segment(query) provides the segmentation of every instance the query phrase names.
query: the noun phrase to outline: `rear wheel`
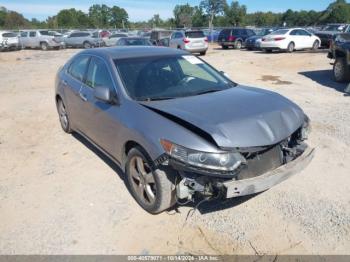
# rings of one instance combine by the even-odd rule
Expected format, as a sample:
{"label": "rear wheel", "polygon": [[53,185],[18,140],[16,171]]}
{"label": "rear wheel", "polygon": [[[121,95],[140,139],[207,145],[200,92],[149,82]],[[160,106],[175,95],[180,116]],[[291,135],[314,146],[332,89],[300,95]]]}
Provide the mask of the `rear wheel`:
{"label": "rear wheel", "polygon": [[46,51],[48,50],[48,44],[44,42],[40,44],[41,50]]}
{"label": "rear wheel", "polygon": [[320,45],[319,41],[317,40],[313,43],[312,50],[318,50],[318,49]]}
{"label": "rear wheel", "polygon": [[206,55],[206,51],[204,52],[200,52],[201,57],[202,56],[205,56]]}
{"label": "rear wheel", "polygon": [[226,50],[227,48],[228,50],[228,46],[224,45],[222,45],[222,48]]}
{"label": "rear wheel", "polygon": [[135,147],[128,152],[125,171],[126,171],[126,182],[131,194],[139,205],[148,212],[154,214],[159,213],[171,207],[175,204],[175,175],[170,170],[152,169],[152,162],[145,151],[140,147]]}
{"label": "rear wheel", "polygon": [[64,132],[68,133],[72,133],[72,131],[69,119],[68,114],[66,110],[65,106],[62,100],[60,99],[59,98],[56,104],[57,105],[57,109],[59,116],[60,123],[62,128]]}
{"label": "rear wheel", "polygon": [[345,82],[350,80],[350,70],[348,64],[347,66],[346,58],[344,57],[339,57],[338,59],[337,57],[333,66],[333,73],[334,77],[337,82]]}
{"label": "rear wheel", "polygon": [[242,47],[242,41],[238,40],[239,41],[236,41],[234,45],[234,49],[241,49]]}
{"label": "rear wheel", "polygon": [[293,42],[289,43],[289,44],[287,48],[287,52],[289,53],[292,53],[294,50],[295,46]]}

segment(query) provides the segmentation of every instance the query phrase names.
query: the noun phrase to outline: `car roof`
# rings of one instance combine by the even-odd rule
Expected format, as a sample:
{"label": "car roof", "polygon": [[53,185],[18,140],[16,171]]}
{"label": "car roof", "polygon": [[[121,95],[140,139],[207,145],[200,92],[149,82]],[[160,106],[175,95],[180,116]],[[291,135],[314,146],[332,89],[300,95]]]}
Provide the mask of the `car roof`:
{"label": "car roof", "polygon": [[95,49],[91,49],[85,50],[79,53],[80,54],[97,55],[103,57],[107,59],[119,59],[134,58],[149,57],[160,56],[183,55],[188,55],[189,53],[185,51],[177,49],[170,48],[164,47],[142,46],[125,46],[121,47],[108,47]]}

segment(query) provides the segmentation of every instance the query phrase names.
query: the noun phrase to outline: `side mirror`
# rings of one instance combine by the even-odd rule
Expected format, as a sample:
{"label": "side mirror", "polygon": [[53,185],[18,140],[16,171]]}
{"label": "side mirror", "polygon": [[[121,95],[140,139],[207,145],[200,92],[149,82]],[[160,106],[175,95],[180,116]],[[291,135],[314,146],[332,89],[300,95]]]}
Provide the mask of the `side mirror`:
{"label": "side mirror", "polygon": [[94,90],[94,95],[97,99],[110,104],[115,104],[116,101],[115,100],[109,88],[104,86],[96,86]]}

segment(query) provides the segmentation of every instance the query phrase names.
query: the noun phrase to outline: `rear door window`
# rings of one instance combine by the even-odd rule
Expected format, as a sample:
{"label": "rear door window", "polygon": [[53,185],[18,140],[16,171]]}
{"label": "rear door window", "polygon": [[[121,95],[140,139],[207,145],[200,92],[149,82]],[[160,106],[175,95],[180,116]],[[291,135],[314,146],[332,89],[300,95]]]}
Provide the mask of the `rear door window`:
{"label": "rear door window", "polygon": [[72,62],[68,70],[68,72],[71,76],[79,81],[83,82],[85,74],[87,69],[88,63],[90,58],[87,56],[79,56]]}
{"label": "rear door window", "polygon": [[17,34],[13,33],[3,33],[2,36],[6,38],[10,38],[17,37]]}
{"label": "rear door window", "polygon": [[29,33],[29,36],[32,37],[36,37],[36,33],[37,32],[33,31]]}
{"label": "rear door window", "polygon": [[203,32],[204,31],[190,31],[192,32],[187,32],[185,33],[186,37],[191,38],[204,38],[205,36]]}
{"label": "rear door window", "polygon": [[28,32],[21,32],[20,36],[21,34],[21,37],[27,37],[28,36]]}

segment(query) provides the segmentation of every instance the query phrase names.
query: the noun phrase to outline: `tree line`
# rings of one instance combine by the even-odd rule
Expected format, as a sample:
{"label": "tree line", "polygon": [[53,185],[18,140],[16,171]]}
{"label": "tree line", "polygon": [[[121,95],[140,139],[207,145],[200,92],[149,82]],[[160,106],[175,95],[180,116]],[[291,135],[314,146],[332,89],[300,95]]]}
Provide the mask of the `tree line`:
{"label": "tree line", "polygon": [[247,5],[242,5],[237,1],[233,1],[229,4],[226,0],[202,0],[198,6],[192,6],[188,4],[176,5],[173,11],[173,17],[166,19],[162,19],[159,14],[155,14],[153,17],[146,21],[138,22],[133,22],[129,21],[129,15],[125,9],[117,6],[110,7],[104,4],[96,4],[91,6],[87,13],[74,8],[61,10],[55,16],[49,17],[44,21],[40,21],[34,18],[31,20],[26,19],[23,15],[14,11],[8,10],[4,7],[0,7],[0,28],[14,29],[29,28],[138,28],[152,28],[156,27],[171,28],[198,27],[209,27],[214,26],[218,27],[237,26],[280,26],[284,25],[289,26],[312,26],[329,23],[350,23],[350,5],[344,0],[337,0],[329,5],[324,11],[304,10],[298,11],[294,11],[290,9],[282,13],[266,12],[261,12],[247,13]]}

